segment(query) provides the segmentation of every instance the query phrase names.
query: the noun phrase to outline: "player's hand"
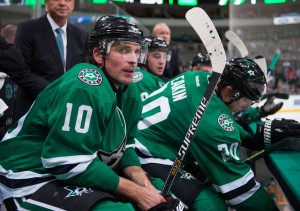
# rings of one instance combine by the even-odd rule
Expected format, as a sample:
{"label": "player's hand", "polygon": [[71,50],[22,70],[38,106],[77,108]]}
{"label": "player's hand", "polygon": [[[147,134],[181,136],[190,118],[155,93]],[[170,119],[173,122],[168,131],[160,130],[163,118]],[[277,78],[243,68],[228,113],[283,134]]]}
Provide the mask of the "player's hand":
{"label": "player's hand", "polygon": [[278,103],[274,103],[275,96],[272,96],[268,98],[264,105],[258,108],[259,112],[259,116],[262,117],[268,117],[266,116],[274,114],[279,110],[280,110],[283,105],[283,102]]}
{"label": "player's hand", "polygon": [[184,206],[182,202],[180,200],[172,198],[170,195],[167,199],[167,201],[159,204],[155,206],[148,210],[149,211],[182,211],[184,210]]}
{"label": "player's hand", "polygon": [[259,130],[263,136],[264,144],[266,148],[268,148],[272,145],[286,138],[293,137],[300,137],[300,123],[294,120],[288,119],[279,119],[269,120],[269,119],[265,121],[264,125],[260,126]]}
{"label": "player's hand", "polygon": [[142,210],[148,210],[153,207],[154,207],[159,204],[163,203],[167,202],[166,201],[162,195],[156,189],[154,190],[144,187],[141,187],[141,192],[138,192],[138,194],[136,200],[137,206]]}

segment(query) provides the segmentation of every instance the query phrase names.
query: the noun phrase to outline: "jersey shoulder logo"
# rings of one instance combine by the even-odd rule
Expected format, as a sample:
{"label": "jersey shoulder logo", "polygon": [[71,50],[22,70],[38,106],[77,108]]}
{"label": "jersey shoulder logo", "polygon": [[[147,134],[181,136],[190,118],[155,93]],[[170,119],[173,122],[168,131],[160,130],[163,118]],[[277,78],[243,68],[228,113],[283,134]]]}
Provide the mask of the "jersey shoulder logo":
{"label": "jersey shoulder logo", "polygon": [[86,69],[81,70],[78,75],[78,78],[85,83],[90,85],[97,86],[95,85],[100,85],[102,82],[102,77],[99,71],[98,71],[94,69],[90,69],[86,68]]}
{"label": "jersey shoulder logo", "polygon": [[218,118],[218,122],[221,127],[225,130],[230,132],[234,131],[234,123],[232,119],[227,115],[225,114],[221,114]]}
{"label": "jersey shoulder logo", "polygon": [[141,81],[143,78],[143,73],[139,72],[135,72],[133,78],[133,82],[135,83]]}

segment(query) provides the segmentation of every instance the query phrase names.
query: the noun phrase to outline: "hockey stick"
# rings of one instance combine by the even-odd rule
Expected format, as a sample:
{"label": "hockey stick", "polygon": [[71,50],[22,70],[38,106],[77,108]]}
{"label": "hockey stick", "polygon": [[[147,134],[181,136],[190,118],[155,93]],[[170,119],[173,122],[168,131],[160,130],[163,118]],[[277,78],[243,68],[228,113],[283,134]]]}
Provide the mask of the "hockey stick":
{"label": "hockey stick", "polygon": [[266,99],[273,96],[276,98],[283,99],[289,99],[289,94],[285,93],[266,93],[266,95],[265,93],[261,99],[262,100]]}
{"label": "hockey stick", "polygon": [[[244,43],[238,35],[234,32],[230,30],[229,30],[225,32],[225,37],[236,47],[243,58],[246,58],[249,54],[248,50]],[[267,79],[268,73],[268,71],[266,59],[262,56],[258,55],[260,56],[256,56],[253,60],[257,63],[264,73]]]}
{"label": "hockey stick", "polygon": [[265,75],[267,80],[268,80],[268,75],[267,64],[266,60],[263,56],[259,55],[255,57],[254,60],[262,70],[263,71]]}
{"label": "hockey stick", "polygon": [[229,30],[225,32],[225,37],[236,47],[243,58],[247,57],[248,55],[249,54],[247,49],[244,43],[241,39],[237,34],[230,30]]}
{"label": "hockey stick", "polygon": [[295,150],[299,151],[300,149],[300,138],[287,138],[271,146],[270,148],[260,151],[257,153],[244,160],[245,163],[250,164],[275,151],[286,150]]}
{"label": "hockey stick", "polygon": [[208,86],[203,96],[190,125],[182,144],[179,149],[178,154],[174,162],[166,181],[161,194],[164,196],[166,196],[170,189],[174,181],[176,175],[186,154],[189,147],[208,105],[212,95],[215,89],[221,75],[225,67],[226,61],[226,56],[225,51],[220,38],[215,27],[213,23],[209,17],[204,10],[198,7],[194,7],[186,13],[186,18],[187,20],[196,32],[201,40],[210,56],[212,67],[212,75]]}

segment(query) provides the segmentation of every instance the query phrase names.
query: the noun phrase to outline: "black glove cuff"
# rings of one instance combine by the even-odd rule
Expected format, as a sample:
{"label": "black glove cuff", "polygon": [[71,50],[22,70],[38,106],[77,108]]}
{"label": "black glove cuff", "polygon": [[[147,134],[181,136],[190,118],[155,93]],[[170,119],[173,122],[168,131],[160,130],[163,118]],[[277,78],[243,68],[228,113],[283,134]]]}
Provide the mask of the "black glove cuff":
{"label": "black glove cuff", "polygon": [[166,198],[167,202],[164,202],[157,205],[148,210],[149,211],[181,211],[185,210],[184,204],[181,201],[170,196],[167,196]]}

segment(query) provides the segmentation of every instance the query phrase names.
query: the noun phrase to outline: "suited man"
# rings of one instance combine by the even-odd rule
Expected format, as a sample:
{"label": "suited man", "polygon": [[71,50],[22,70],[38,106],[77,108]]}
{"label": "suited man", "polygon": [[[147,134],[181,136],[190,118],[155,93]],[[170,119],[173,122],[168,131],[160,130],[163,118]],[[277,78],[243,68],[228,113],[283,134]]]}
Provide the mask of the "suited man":
{"label": "suited man", "polygon": [[152,32],[152,36],[157,37],[164,39],[169,46],[169,48],[171,52],[169,55],[171,55],[171,56],[167,61],[163,75],[164,76],[162,76],[165,81],[167,81],[171,78],[172,78],[181,73],[179,67],[180,66],[179,51],[177,47],[173,45],[170,44],[171,38],[171,31],[167,24],[165,23],[157,23],[153,28]]}
{"label": "suited man", "polygon": [[[47,14],[37,19],[26,21],[19,24],[16,34],[15,40],[15,44],[23,53],[26,65],[26,70],[16,71],[7,73],[21,88],[15,108],[14,117],[14,122],[24,115],[26,113],[37,96],[47,85],[62,75],[66,71],[76,64],[84,61],[88,51],[88,32],[67,22],[68,18],[74,8],[74,0],[45,0],[45,5]],[[56,31],[59,27],[62,31],[61,36],[63,47],[59,48],[59,44],[57,42],[58,35]]]}

